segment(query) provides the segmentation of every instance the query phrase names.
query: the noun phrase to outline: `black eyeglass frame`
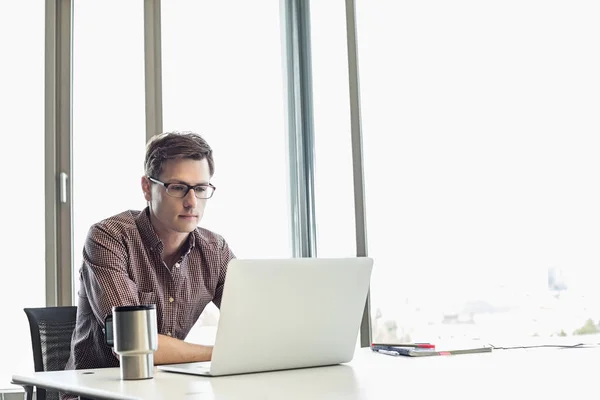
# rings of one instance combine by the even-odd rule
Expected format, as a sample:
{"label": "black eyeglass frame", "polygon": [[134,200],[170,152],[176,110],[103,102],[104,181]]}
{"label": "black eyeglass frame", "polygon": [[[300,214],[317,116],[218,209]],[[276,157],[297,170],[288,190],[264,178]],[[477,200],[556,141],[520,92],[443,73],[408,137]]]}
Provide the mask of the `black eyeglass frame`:
{"label": "black eyeglass frame", "polygon": [[[147,177],[150,181],[154,183],[160,184],[165,187],[165,191],[170,197],[179,198],[185,198],[190,190],[194,190],[194,194],[196,198],[201,199],[207,199],[211,198],[216,190],[216,187],[210,183],[206,184],[194,185],[194,186],[183,183],[166,183],[152,177],[148,176]],[[177,185],[186,186],[187,190],[182,197],[174,196],[168,192],[168,187],[172,185]],[[208,187],[212,188],[212,194],[208,197],[199,197],[194,189],[198,187],[202,187],[204,188]]]}

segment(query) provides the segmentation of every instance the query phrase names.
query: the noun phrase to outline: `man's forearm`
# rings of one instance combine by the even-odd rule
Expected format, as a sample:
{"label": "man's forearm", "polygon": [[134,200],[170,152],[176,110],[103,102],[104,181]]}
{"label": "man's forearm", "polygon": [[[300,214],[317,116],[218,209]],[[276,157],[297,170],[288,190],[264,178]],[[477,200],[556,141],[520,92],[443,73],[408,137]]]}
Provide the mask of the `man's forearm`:
{"label": "man's forearm", "polygon": [[212,346],[206,346],[189,343],[169,336],[158,334],[158,348],[154,355],[154,365],[204,361],[209,361],[212,356]]}

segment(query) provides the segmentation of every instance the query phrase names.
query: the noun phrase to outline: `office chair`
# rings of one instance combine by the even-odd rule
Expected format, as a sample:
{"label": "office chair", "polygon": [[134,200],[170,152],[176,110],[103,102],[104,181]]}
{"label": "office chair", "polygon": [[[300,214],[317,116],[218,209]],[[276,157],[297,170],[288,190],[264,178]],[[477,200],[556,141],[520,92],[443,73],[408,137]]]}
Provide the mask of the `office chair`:
{"label": "office chair", "polygon": [[[76,306],[63,306],[58,307],[24,308],[26,314],[29,322],[32,344],[34,363],[35,372],[64,370],[70,354],[71,340],[72,334],[75,329],[77,308]],[[59,397],[58,392],[51,392],[38,388],[36,392],[36,400],[57,400]],[[33,387],[25,388],[27,399],[33,399]]]}

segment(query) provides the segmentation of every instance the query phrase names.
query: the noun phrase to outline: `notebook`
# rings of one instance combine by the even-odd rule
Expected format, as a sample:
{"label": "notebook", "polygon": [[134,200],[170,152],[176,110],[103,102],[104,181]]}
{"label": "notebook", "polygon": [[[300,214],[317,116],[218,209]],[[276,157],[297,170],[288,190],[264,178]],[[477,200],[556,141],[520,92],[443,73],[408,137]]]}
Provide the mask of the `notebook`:
{"label": "notebook", "polygon": [[406,347],[390,345],[386,346],[378,346],[374,345],[370,347],[374,352],[378,352],[386,355],[399,356],[419,357],[426,356],[440,356],[464,354],[492,352],[492,348],[488,346],[458,347],[444,347],[443,349],[427,348]]}
{"label": "notebook", "polygon": [[163,365],[156,367],[163,371],[210,376],[216,376],[330,365],[348,362],[353,358],[370,282],[373,260],[367,257],[344,258],[238,259],[231,260],[228,267],[221,306],[217,332],[211,362],[201,362]]}

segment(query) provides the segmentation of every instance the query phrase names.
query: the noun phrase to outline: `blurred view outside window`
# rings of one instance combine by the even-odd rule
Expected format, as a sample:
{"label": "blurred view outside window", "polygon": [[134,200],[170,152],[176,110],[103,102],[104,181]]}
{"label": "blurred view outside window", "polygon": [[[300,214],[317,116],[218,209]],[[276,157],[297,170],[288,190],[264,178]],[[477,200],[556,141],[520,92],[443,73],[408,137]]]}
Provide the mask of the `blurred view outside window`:
{"label": "blurred view outside window", "polygon": [[371,288],[373,335],[375,341],[432,341],[446,339],[471,339],[493,344],[564,337],[578,342],[596,339],[573,336],[597,333],[600,316],[599,274],[600,212],[599,158],[600,54],[597,50],[600,26],[597,22],[600,6],[597,2],[533,1],[478,2],[474,1],[393,2],[357,0],[357,15],[368,228],[369,254],[376,259]]}
{"label": "blurred view outside window", "polygon": [[[79,1],[74,4],[73,29],[73,158],[74,290],[74,304],[77,304],[77,295],[79,288],[79,270],[81,266],[83,247],[88,231],[92,224],[128,209],[140,210],[145,207],[140,181],[144,171],[143,166],[146,137],[145,126],[145,108],[143,2],[124,2],[116,0],[98,2]],[[108,23],[111,29],[105,29]]]}
{"label": "blurred view outside window", "polygon": [[315,152],[315,206],[317,234],[317,256],[322,257],[351,257],[356,255],[353,176],[348,83],[345,6],[344,1],[319,1],[310,3],[312,64]]}
{"label": "blurred view outside window", "polygon": [[[22,308],[44,306],[46,301],[45,268],[45,224],[44,131],[44,3],[12,2],[1,2],[0,7],[0,51],[2,55],[0,66],[0,111],[3,130],[0,163],[4,176],[0,206],[3,211],[2,222],[4,233],[0,245],[3,267],[0,282],[0,298],[3,322],[0,332],[0,389],[19,387],[10,385],[11,377],[15,370],[34,370],[28,321]],[[20,191],[24,186],[30,188],[25,192]]]}
{"label": "blurred view outside window", "polygon": [[[213,148],[215,161],[215,174],[211,182],[218,188],[208,203],[201,225],[223,236],[238,258],[283,258],[292,256],[290,229],[289,176],[285,125],[280,14],[279,3],[266,2],[228,1],[220,2],[188,0],[162,3],[162,48],[164,131],[194,131],[202,135]],[[188,337],[192,342],[213,343],[218,319],[218,310],[211,302]]]}

